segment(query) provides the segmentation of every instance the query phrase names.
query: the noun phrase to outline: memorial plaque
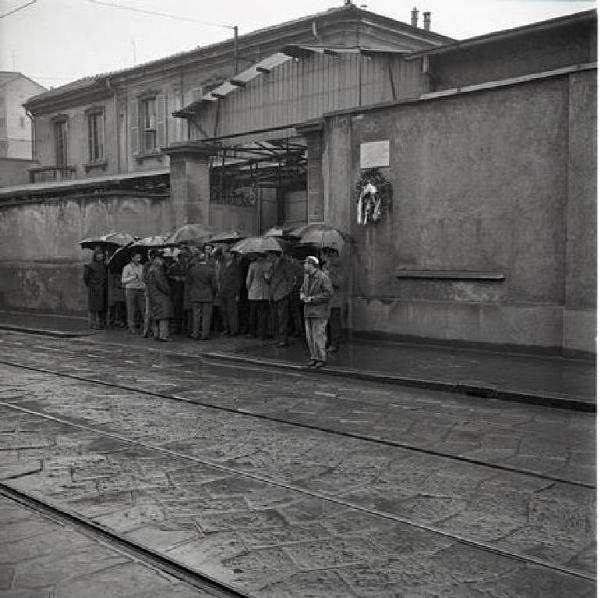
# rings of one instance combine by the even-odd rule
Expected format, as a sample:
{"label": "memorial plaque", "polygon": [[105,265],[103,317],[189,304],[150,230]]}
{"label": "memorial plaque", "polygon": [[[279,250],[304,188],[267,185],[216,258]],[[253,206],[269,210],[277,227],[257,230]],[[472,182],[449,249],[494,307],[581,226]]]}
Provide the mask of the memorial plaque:
{"label": "memorial plaque", "polygon": [[372,142],[361,143],[360,150],[360,168],[363,169],[379,167],[389,167],[390,160],[389,159],[389,140],[384,140]]}

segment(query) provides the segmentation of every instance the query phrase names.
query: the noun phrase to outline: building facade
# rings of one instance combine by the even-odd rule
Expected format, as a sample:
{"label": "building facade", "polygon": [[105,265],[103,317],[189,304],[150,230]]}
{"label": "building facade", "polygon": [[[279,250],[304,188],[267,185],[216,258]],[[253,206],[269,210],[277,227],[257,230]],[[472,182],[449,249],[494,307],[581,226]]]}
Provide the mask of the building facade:
{"label": "building facade", "polygon": [[[458,42],[348,6],[246,36],[240,54],[253,60],[232,73],[231,45],[221,44],[110,75],[90,78],[31,99],[27,104],[35,119],[36,153],[42,170],[32,172],[33,185],[0,190],[0,250],[3,256],[4,306],[76,312],[84,307],[79,281],[82,256],[76,245],[78,238],[111,230],[127,230],[135,234],[157,234],[187,222],[205,222],[222,229],[242,226],[260,232],[275,224],[325,221],[347,233],[351,276],[346,326],[361,333],[536,348],[549,351],[586,352],[595,351],[596,265],[596,13],[587,12]],[[362,182],[368,172],[387,182],[385,204],[378,222],[357,219]]]}
{"label": "building facade", "polygon": [[45,88],[19,72],[0,71],[0,158],[6,158],[26,160],[32,160],[32,132],[31,121],[23,105],[28,98],[45,91]]}

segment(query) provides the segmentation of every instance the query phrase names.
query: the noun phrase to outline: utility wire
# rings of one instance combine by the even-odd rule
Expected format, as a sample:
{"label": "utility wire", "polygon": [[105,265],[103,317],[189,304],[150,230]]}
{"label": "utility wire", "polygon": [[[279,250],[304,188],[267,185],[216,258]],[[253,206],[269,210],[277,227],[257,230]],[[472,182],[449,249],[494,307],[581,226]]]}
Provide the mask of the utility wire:
{"label": "utility wire", "polygon": [[0,19],[4,18],[21,10],[37,2],[37,0],[31,0],[31,1],[10,11],[0,15]]}
{"label": "utility wire", "polygon": [[110,3],[97,0],[87,0],[92,4],[134,12],[173,19],[182,21],[191,22],[212,26],[230,29],[234,29],[234,26],[227,25],[206,21],[165,13],[126,6],[119,4]]}

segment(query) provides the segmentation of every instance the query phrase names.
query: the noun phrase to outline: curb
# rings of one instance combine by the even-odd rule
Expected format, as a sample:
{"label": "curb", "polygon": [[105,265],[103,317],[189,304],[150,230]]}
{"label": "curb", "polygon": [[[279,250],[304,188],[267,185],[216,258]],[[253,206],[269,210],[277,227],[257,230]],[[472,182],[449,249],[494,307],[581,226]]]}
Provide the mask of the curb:
{"label": "curb", "polygon": [[89,336],[93,333],[84,331],[76,332],[70,332],[58,330],[33,328],[23,326],[0,323],[0,330],[5,330],[45,336],[49,336],[61,338],[73,338]]}
{"label": "curb", "polygon": [[304,366],[288,362],[220,352],[202,352],[201,356],[210,359],[234,361],[297,371],[307,371],[321,375],[330,375],[368,381],[393,384],[402,386],[470,395],[488,399],[492,399],[539,405],[576,411],[596,413],[597,409],[596,404],[582,398],[546,393],[545,395],[506,389],[480,384],[419,379],[365,370],[332,366],[317,370],[309,369]]}
{"label": "curb", "polygon": [[[319,370],[309,369],[303,365],[295,363],[259,357],[215,351],[197,352],[196,356],[210,359],[250,364],[292,371],[310,371],[311,374],[335,376],[408,387],[462,394],[481,398],[530,404],[581,412],[597,413],[596,403],[583,398],[549,393],[541,394],[498,387],[477,382],[454,382],[422,379],[396,375],[368,370],[331,366]],[[90,332],[69,332],[47,329],[38,329],[0,323],[0,329],[61,338],[74,338],[94,335]],[[177,354],[176,350],[168,353]]]}

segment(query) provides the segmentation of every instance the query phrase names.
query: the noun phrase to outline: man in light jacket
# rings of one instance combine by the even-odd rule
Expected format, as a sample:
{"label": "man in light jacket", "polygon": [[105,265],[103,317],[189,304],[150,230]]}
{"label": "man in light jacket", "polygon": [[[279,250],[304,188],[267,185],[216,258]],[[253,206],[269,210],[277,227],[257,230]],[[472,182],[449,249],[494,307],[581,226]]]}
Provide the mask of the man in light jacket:
{"label": "man in light jacket", "polygon": [[125,290],[128,331],[132,334],[137,334],[136,319],[136,315],[139,314],[139,319],[144,320],[145,310],[145,285],[143,281],[143,267],[141,264],[141,256],[138,252],[132,256],[131,262],[126,265],[123,270],[121,280]]}
{"label": "man in light jacket", "polygon": [[255,260],[251,262],[246,279],[246,286],[248,290],[248,297],[250,309],[249,324],[249,336],[257,337],[258,336],[263,340],[267,338],[268,330],[269,296],[269,284],[266,278],[269,268],[264,254],[258,254]]}
{"label": "man in light jacket", "polygon": [[304,316],[306,336],[310,355],[309,367],[322,368],[326,362],[326,346],[327,338],[326,331],[329,313],[329,301],[333,293],[332,285],[328,276],[319,269],[319,260],[314,256],[308,256],[304,261],[305,276],[300,293],[300,298],[304,305]]}

